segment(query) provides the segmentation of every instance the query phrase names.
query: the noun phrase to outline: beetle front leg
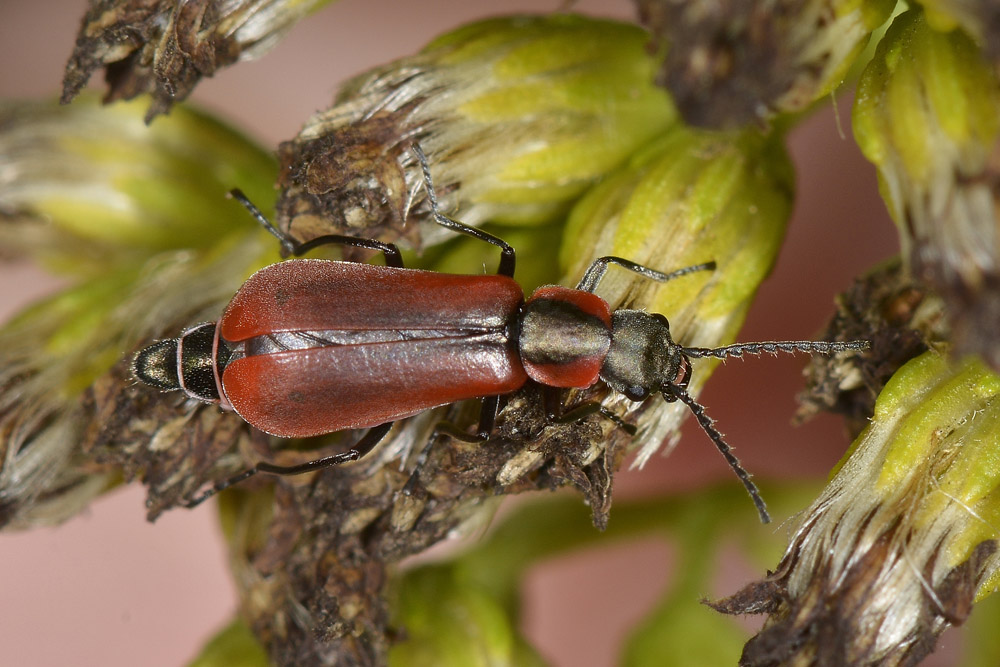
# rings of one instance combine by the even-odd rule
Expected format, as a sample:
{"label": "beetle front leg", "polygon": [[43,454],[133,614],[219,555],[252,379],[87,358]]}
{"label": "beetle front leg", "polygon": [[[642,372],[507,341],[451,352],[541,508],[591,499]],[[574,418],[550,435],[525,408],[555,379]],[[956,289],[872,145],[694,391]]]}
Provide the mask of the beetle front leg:
{"label": "beetle front leg", "polygon": [[548,420],[553,423],[564,424],[578,422],[592,414],[599,414],[615,424],[631,436],[636,434],[636,427],[626,422],[618,415],[597,401],[590,401],[577,405],[567,412],[563,412],[562,403],[563,390],[552,387],[543,387],[543,403]]}
{"label": "beetle front leg", "polygon": [[604,256],[595,260],[586,271],[576,289],[593,293],[606,272],[609,265],[613,264],[657,282],[667,282],[673,279],[692,273],[702,271],[713,271],[716,267],[716,263],[711,261],[682,268],[669,273],[664,273],[620,257],[614,256]]}
{"label": "beetle front leg", "polygon": [[478,444],[486,442],[492,433],[499,406],[500,396],[491,396],[483,399],[478,428],[476,434],[470,434],[453,423],[448,421],[442,421],[437,423],[432,431],[427,443],[418,455],[412,471],[402,490],[405,495],[411,495],[418,481],[419,474],[427,462],[431,450],[437,441],[439,435],[447,435],[460,441],[472,444]]}
{"label": "beetle front leg", "polygon": [[414,142],[412,149],[421,167],[427,196],[431,209],[432,217],[436,223],[444,227],[494,245],[501,250],[501,257],[497,272],[498,274],[513,277],[515,268],[515,252],[512,246],[498,237],[466,224],[448,217],[441,212],[437,198],[428,160],[419,144]]}

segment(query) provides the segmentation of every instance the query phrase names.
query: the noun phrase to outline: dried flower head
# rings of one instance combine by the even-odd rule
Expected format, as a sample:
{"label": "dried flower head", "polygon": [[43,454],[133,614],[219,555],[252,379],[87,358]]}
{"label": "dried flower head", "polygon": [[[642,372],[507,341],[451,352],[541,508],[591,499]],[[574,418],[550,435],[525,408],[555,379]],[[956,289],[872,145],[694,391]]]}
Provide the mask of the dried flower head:
{"label": "dried flower head", "polygon": [[637,0],[642,21],[653,33],[655,46],[667,53],[656,80],[670,91],[684,120],[694,126],[724,128],[766,123],[778,113],[798,112],[840,85],[855,58],[865,46],[871,33],[887,19],[895,4],[894,0],[773,0],[766,2],[748,2],[744,0]]}
{"label": "dried flower head", "polygon": [[187,0],[180,2],[169,0],[90,0],[90,7],[83,19],[74,50],[66,66],[61,102],[67,103],[77,96],[95,70],[103,65],[109,88],[104,101],[128,100],[149,93],[151,100],[145,119],[148,124],[158,115],[169,112],[175,103],[186,98],[203,77],[210,77],[219,69],[239,61],[255,58],[273,46],[292,25],[330,0]]}
{"label": "dried flower head", "polygon": [[654,60],[644,51],[645,33],[636,26],[579,16],[558,15],[497,18],[473,23],[439,37],[418,53],[357,77],[343,86],[333,107],[312,116],[295,139],[282,144],[278,225],[300,241],[331,231],[390,240],[403,236],[418,247],[427,233],[440,237],[434,226],[407,224],[410,208],[423,198],[420,172],[408,146],[417,139],[429,157],[443,209],[473,226],[488,219],[499,222],[539,222],[558,218],[589,185],[671,124],[676,115],[666,95],[651,83]]}

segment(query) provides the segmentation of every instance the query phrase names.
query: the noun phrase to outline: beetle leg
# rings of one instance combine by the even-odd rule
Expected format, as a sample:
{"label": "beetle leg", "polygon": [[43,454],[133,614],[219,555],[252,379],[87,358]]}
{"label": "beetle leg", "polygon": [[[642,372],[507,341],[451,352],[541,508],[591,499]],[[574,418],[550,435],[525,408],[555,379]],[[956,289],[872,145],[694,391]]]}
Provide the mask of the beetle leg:
{"label": "beetle leg", "polygon": [[300,256],[317,247],[332,244],[371,249],[381,252],[384,256],[386,265],[398,268],[403,268],[402,257],[398,248],[393,244],[375,240],[335,234],[330,234],[317,237],[306,242],[301,243],[280,231],[246,196],[240,189],[234,189],[229,192],[229,196],[241,203],[261,226],[278,239],[281,245],[283,256]]}
{"label": "beetle leg", "polygon": [[413,470],[402,490],[405,495],[411,495],[418,481],[419,474],[426,463],[432,448],[441,434],[445,434],[460,441],[475,444],[486,442],[492,433],[501,396],[490,396],[483,398],[478,429],[475,434],[470,434],[453,423],[446,421],[438,422],[435,426],[423,449],[417,457]]}
{"label": "beetle leg", "polygon": [[466,433],[452,423],[442,421],[437,424],[431,434],[427,443],[418,455],[413,468],[406,482],[401,489],[401,493],[406,496],[411,496],[419,483],[419,476],[427,462],[431,451],[441,434],[446,434],[464,442],[479,443],[483,441]]}
{"label": "beetle leg", "polygon": [[553,423],[564,424],[577,422],[592,414],[599,414],[615,424],[629,435],[635,435],[637,427],[626,422],[618,415],[597,401],[589,401],[576,406],[567,412],[562,412],[562,390],[554,387],[543,387],[543,402],[548,420]]}
{"label": "beetle leg", "polygon": [[482,399],[479,423],[477,430],[474,434],[470,434],[450,421],[441,421],[436,424],[429,441],[435,440],[437,434],[445,434],[463,442],[474,443],[481,443],[488,440],[493,431],[496,415],[499,408],[500,396],[489,396]]}
{"label": "beetle leg", "polygon": [[637,431],[635,426],[626,422],[618,415],[600,403],[595,401],[591,401],[580,404],[552,421],[556,423],[562,424],[575,422],[579,421],[592,414],[599,414],[613,423],[624,431],[630,436],[634,436]]}
{"label": "beetle leg", "polygon": [[252,467],[225,480],[216,483],[197,497],[183,505],[190,510],[200,504],[210,497],[229,487],[241,482],[259,473],[265,473],[279,475],[297,475],[357,460],[369,453],[384,437],[394,422],[389,422],[370,429],[350,450],[293,466],[281,466],[262,461]]}
{"label": "beetle leg", "polygon": [[598,284],[604,275],[609,264],[615,264],[657,282],[665,282],[690,273],[701,271],[710,271],[716,269],[716,263],[711,261],[682,268],[670,273],[663,273],[623,258],[614,256],[605,256],[597,259],[591,264],[578,284],[577,289],[589,292],[594,292]]}
{"label": "beetle leg", "polygon": [[412,149],[422,169],[425,188],[433,217],[436,223],[448,229],[468,235],[496,246],[501,249],[501,257],[497,272],[498,274],[513,277],[515,265],[515,251],[509,244],[498,237],[448,217],[441,213],[427,159],[418,143],[412,143]]}
{"label": "beetle leg", "polygon": [[476,435],[481,441],[487,440],[492,433],[495,425],[495,421],[499,408],[500,396],[491,396],[483,399],[480,414],[478,429]]}

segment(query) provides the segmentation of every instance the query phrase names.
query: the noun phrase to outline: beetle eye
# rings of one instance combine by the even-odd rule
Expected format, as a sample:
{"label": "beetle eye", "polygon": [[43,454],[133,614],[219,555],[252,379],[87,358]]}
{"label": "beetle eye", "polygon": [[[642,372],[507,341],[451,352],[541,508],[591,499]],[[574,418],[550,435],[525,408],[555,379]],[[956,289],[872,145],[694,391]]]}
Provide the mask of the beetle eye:
{"label": "beetle eye", "polygon": [[624,392],[627,398],[633,401],[643,401],[649,396],[649,390],[645,388],[636,386],[638,387],[627,387]]}
{"label": "beetle eye", "polygon": [[653,317],[660,322],[669,329],[669,323],[667,318],[663,315],[659,313],[653,313]]}

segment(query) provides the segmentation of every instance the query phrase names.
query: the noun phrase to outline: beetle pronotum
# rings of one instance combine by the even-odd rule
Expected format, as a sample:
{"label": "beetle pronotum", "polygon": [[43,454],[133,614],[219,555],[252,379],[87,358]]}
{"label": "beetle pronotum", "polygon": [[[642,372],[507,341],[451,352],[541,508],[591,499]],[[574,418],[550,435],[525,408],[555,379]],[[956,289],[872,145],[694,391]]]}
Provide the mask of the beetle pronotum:
{"label": "beetle pronotum", "polygon": [[307,437],[349,429],[370,429],[350,450],[297,466],[279,466],[263,462],[209,489],[187,504],[190,508],[222,489],[257,473],[296,474],[355,460],[369,452],[387,433],[393,422],[441,405],[485,396],[477,436],[485,440],[491,435],[500,398],[531,381],[556,389],[589,387],[600,381],[634,401],[643,401],[653,393],[685,403],[749,492],[764,522],[770,521],[759,491],[701,405],[686,390],[691,374],[691,357],[724,357],[777,351],[823,353],[865,349],[868,341],[831,342],[797,341],[742,343],[714,348],[686,347],[673,342],[665,316],[632,309],[614,309],[594,292],[611,263],[660,283],[716,266],[710,261],[666,274],[619,257],[600,257],[589,267],[576,287],[542,286],[526,299],[514,279],[515,249],[497,237],[441,214],[426,157],[414,144],[435,223],[500,247],[501,257],[497,275],[458,275],[403,268],[397,246],[372,240],[330,234],[300,244],[282,233],[237,189],[231,193],[282,245],[285,253],[298,256],[325,243],[373,249],[384,254],[386,266],[330,260],[292,259],[265,267],[252,275],[233,297],[218,322],[193,326],[175,339],[159,341],[138,352],[133,362],[134,375],[142,382],[166,390],[183,390],[189,397],[231,409],[256,429],[281,437]]}

